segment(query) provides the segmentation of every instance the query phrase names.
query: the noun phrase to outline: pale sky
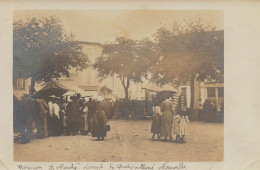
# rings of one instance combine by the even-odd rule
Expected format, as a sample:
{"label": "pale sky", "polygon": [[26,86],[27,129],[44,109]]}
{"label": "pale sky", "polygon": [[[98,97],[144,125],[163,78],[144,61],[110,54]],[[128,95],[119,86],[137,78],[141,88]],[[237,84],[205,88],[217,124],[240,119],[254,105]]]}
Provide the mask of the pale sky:
{"label": "pale sky", "polygon": [[62,23],[66,32],[75,35],[75,40],[91,42],[96,42],[103,43],[107,41],[114,41],[116,37],[123,36],[127,38],[138,39],[149,37],[156,32],[157,29],[161,27],[166,27],[170,28],[174,22],[182,23],[184,19],[185,20],[200,18],[202,20],[207,24],[213,27],[216,27],[216,30],[224,30],[224,20],[223,11],[216,11],[212,10],[208,11],[191,11],[177,10],[173,11],[161,10],[30,10],[24,11],[14,11],[14,21],[22,19],[28,19],[32,17],[37,17],[42,16],[42,17],[54,15],[62,20]]}

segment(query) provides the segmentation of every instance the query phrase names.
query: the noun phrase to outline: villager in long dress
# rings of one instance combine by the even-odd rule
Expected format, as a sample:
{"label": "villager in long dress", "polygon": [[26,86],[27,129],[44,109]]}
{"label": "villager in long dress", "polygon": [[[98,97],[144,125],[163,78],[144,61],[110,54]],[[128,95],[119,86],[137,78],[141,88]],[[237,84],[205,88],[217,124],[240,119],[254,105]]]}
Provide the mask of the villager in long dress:
{"label": "villager in long dress", "polygon": [[106,120],[106,115],[103,108],[102,103],[102,98],[100,97],[98,97],[96,102],[95,103],[95,109],[96,109],[94,114],[91,120],[91,129],[92,137],[96,137],[98,138],[97,140],[99,141],[101,137],[101,140],[104,140],[104,137],[106,137],[107,130],[106,128],[107,118]]}
{"label": "villager in long dress", "polygon": [[95,102],[91,97],[87,103],[88,109],[87,116],[87,120],[88,130],[86,136],[90,131],[91,133],[91,121],[95,111]]}
{"label": "villager in long dress", "polygon": [[58,106],[59,100],[60,99],[56,98],[54,103],[53,106],[53,114],[54,112],[53,117],[53,135],[56,136],[60,136],[62,132],[62,123],[60,115],[60,108],[59,104]]}
{"label": "villager in long dress", "polygon": [[88,127],[88,123],[87,119],[88,115],[88,104],[86,101],[84,104],[83,102],[82,109],[83,122],[82,120],[83,123],[81,129],[81,131],[83,135],[87,135],[89,130]]}
{"label": "villager in long dress", "polygon": [[46,138],[48,137],[47,122],[48,105],[47,104],[43,99],[37,99],[35,100],[37,107],[36,106],[37,110],[37,118],[36,122],[38,138],[43,139],[41,138]]}
{"label": "villager in long dress", "polygon": [[161,137],[165,137],[165,141],[167,141],[167,137],[169,137],[171,141],[172,139],[172,129],[173,115],[175,115],[175,109],[173,103],[168,99],[167,99],[162,103],[161,108],[162,114],[161,131]]}
{"label": "villager in long dress", "polygon": [[102,103],[104,113],[105,111],[106,117],[108,120],[111,114],[111,107],[109,102],[108,101],[103,101]]}
{"label": "villager in long dress", "polygon": [[71,97],[72,101],[68,104],[66,108],[67,110],[68,118],[67,116],[68,125],[67,132],[68,130],[68,135],[72,134],[71,133],[75,136],[78,132],[79,131],[80,119],[80,106],[78,102],[76,101],[76,97],[72,96],[74,97]]}
{"label": "villager in long dress", "polygon": [[154,137],[156,133],[158,137],[158,141],[160,138],[161,122],[161,117],[162,113],[160,108],[160,104],[158,102],[153,108],[154,115],[151,127],[151,133],[153,133],[152,140],[154,140]]}

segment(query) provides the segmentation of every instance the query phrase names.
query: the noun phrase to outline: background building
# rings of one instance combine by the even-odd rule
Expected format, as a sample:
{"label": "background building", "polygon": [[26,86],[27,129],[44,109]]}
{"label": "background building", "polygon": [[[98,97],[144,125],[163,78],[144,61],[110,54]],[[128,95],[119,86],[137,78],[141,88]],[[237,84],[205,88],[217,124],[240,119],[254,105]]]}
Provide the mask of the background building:
{"label": "background building", "polygon": [[[199,99],[200,97],[203,104],[207,98],[208,99],[215,104],[217,111],[219,111],[221,105],[224,100],[224,84],[222,83],[218,83],[202,82],[196,81],[194,84],[194,109],[198,109],[199,103]],[[179,87],[179,91],[183,93],[185,97],[186,105],[189,109],[190,105],[191,97],[190,85],[183,85]]]}
{"label": "background building", "polygon": [[[85,91],[87,96],[92,97],[96,97],[101,94],[100,89],[104,86],[112,90],[112,94],[105,96],[108,98],[117,99],[126,97],[125,96],[125,94],[124,89],[119,78],[115,77],[117,76],[107,78],[100,82],[98,76],[98,72],[90,66],[89,68],[81,70],[71,69],[70,72],[71,76],[69,77],[63,77],[58,79],[57,81],[64,86],[70,88],[79,88]],[[83,50],[87,55],[90,61],[90,64],[93,64],[96,60],[97,58],[101,56],[103,48],[102,49],[102,44],[98,43],[80,41],[76,42],[83,47]],[[143,84],[139,83],[135,83],[131,82],[129,89],[129,98],[132,99],[136,99],[140,100],[144,99],[145,93],[143,89],[142,90]],[[40,90],[43,86],[43,84],[36,84],[35,87],[36,91]],[[29,91],[27,91],[23,93],[29,93]],[[30,80],[28,85],[30,86]]]}

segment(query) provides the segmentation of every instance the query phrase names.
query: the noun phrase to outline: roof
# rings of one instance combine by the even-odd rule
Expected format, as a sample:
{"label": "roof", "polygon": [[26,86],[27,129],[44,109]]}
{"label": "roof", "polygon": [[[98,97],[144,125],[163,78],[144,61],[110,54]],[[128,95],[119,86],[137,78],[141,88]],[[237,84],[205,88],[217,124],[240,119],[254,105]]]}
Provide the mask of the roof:
{"label": "roof", "polygon": [[47,84],[40,90],[37,92],[47,90],[51,88],[64,89],[65,89],[67,88],[56,81],[53,81]]}
{"label": "roof", "polygon": [[52,96],[50,95],[60,96],[68,91],[68,89],[56,81],[52,81],[52,82],[47,83],[44,87],[35,94],[36,96],[43,97]]}

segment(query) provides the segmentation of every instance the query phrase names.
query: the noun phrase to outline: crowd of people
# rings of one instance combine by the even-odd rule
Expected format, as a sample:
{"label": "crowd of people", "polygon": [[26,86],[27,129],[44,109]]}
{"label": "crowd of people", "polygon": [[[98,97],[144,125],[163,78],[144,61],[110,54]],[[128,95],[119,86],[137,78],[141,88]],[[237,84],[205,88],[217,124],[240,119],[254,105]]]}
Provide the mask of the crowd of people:
{"label": "crowd of people", "polygon": [[[21,143],[29,143],[33,133],[36,128],[36,138],[43,139],[51,136],[72,135],[74,136],[78,134],[85,135],[90,134],[98,140],[104,140],[108,131],[110,130],[109,120],[113,117],[116,119],[124,118],[125,119],[135,119],[139,112],[144,112],[144,107],[141,101],[133,101],[119,100],[114,102],[110,99],[104,99],[100,96],[94,99],[92,98],[83,98],[79,95],[71,96],[69,101],[62,97],[57,97],[53,95],[43,98],[25,95],[19,103],[14,103],[15,120],[14,125],[14,129],[21,134]],[[185,102],[180,95],[177,106],[175,106],[172,98],[171,97],[163,101],[159,102],[151,109],[154,114],[151,128],[152,136],[152,140],[154,140],[156,134],[158,139],[164,138],[164,141],[173,141],[173,137],[176,137],[175,142],[180,143],[185,143],[184,137],[187,133],[187,125],[189,121],[188,113]],[[212,121],[216,121],[216,109],[210,100],[206,100],[203,104],[199,101],[198,118],[199,120]],[[222,120],[224,120],[224,104],[222,103],[218,117]]]}
{"label": "crowd of people", "polygon": [[83,135],[87,135],[91,132],[92,137],[97,137],[97,140],[103,140],[110,128],[108,120],[112,118],[113,110],[113,102],[107,99],[105,100],[100,96],[95,99],[89,98],[90,99],[81,98],[80,95],[70,97],[70,102],[62,98],[53,95],[46,98],[35,98],[31,96],[24,96],[20,102],[15,107],[16,115],[15,130],[21,133],[21,143],[29,143],[33,133],[33,129],[36,129],[36,137],[40,139],[46,138],[50,136],[71,135],[75,135],[79,134]]}
{"label": "crowd of people", "polygon": [[176,136],[175,142],[178,143],[185,143],[185,142],[184,138],[187,132],[187,123],[189,123],[189,121],[185,106],[181,106],[181,107],[180,111],[174,107],[173,103],[170,98],[156,104],[153,109],[154,113],[154,115],[151,127],[151,132],[153,133],[152,138],[153,141],[156,134],[158,138],[159,141],[161,137],[164,137],[165,142],[169,141],[173,141],[172,136]]}

